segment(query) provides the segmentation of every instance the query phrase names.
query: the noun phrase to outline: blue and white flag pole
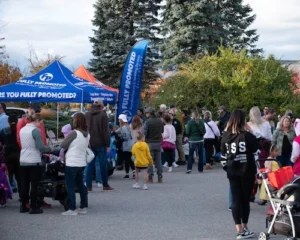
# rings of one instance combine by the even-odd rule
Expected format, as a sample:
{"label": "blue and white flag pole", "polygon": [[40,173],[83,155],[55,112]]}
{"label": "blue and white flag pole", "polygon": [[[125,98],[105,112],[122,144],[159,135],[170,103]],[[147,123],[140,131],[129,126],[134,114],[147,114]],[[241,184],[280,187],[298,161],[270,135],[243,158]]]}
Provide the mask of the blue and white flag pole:
{"label": "blue and white flag pole", "polygon": [[128,122],[131,123],[133,117],[137,112],[140,100],[140,94],[141,88],[144,69],[144,65],[145,61],[148,44],[148,40],[141,40],[134,45],[129,54],[127,58],[125,66],[123,72],[120,86],[119,99],[117,114],[117,118],[121,114],[127,114]]}

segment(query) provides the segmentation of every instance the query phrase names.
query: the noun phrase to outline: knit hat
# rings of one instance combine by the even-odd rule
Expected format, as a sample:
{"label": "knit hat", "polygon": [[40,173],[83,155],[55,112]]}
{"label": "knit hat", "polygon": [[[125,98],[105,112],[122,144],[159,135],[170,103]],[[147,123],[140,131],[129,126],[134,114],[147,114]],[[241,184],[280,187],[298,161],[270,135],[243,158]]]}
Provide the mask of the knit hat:
{"label": "knit hat", "polygon": [[72,131],[72,127],[71,124],[66,124],[68,125],[64,125],[61,130],[61,131],[63,134],[65,138],[66,138],[71,131]]}

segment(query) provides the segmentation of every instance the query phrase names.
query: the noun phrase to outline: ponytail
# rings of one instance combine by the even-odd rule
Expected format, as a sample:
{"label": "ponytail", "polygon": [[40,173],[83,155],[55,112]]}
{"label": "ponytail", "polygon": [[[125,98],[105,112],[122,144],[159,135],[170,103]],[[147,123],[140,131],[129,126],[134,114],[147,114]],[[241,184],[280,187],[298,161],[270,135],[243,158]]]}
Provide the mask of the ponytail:
{"label": "ponytail", "polygon": [[37,120],[40,121],[42,120],[41,115],[42,114],[36,113],[32,114],[28,114],[26,117],[27,122],[33,122]]}

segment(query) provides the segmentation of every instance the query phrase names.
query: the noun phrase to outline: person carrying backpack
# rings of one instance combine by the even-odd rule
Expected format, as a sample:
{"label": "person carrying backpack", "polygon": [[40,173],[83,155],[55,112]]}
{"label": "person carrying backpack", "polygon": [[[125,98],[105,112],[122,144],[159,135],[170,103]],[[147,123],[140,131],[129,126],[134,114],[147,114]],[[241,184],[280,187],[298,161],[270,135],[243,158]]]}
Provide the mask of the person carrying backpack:
{"label": "person carrying backpack", "polygon": [[232,194],[232,213],[237,232],[237,239],[243,239],[253,237],[255,233],[248,230],[248,221],[250,213],[250,199],[255,180],[256,170],[255,160],[258,159],[259,149],[259,144],[255,136],[249,132],[250,129],[246,123],[245,118],[245,113],[241,110],[237,110],[232,113],[226,128],[223,133],[221,144],[221,158],[224,168],[227,172],[227,178],[229,179],[230,187]]}

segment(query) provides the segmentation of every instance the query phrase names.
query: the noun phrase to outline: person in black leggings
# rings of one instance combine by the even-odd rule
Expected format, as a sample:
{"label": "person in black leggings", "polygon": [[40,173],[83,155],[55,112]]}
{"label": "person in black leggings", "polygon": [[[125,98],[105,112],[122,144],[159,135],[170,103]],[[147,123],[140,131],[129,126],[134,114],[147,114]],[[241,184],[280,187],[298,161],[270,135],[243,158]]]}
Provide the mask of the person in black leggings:
{"label": "person in black leggings", "polygon": [[254,236],[254,232],[248,231],[248,221],[250,213],[250,198],[255,179],[256,171],[255,159],[258,158],[259,150],[259,144],[255,136],[251,133],[249,128],[245,121],[245,113],[241,110],[237,110],[232,113],[229,121],[223,135],[221,145],[221,160],[226,171],[229,181],[232,194],[232,213],[237,232],[237,239],[242,239]]}
{"label": "person in black leggings", "polygon": [[133,137],[132,139],[130,128],[129,128],[127,116],[124,114],[120,114],[118,120],[119,118],[120,128],[116,131],[117,135],[118,133],[122,139],[122,148],[121,157],[122,159],[125,163],[125,174],[124,179],[128,179],[129,177],[129,171],[131,167],[133,175],[132,178],[135,178],[135,167],[131,157],[132,157],[131,148],[132,150],[133,142]]}

